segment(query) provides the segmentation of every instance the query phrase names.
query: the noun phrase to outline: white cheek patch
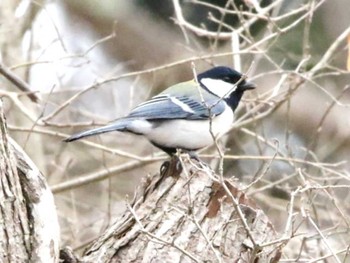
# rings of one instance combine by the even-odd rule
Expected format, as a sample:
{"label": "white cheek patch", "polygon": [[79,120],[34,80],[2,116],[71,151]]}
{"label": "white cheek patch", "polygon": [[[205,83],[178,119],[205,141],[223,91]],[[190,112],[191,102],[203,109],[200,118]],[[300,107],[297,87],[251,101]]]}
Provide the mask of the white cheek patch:
{"label": "white cheek patch", "polygon": [[222,97],[226,97],[230,95],[230,93],[234,92],[236,88],[236,87],[234,84],[226,82],[222,80],[206,78],[202,78],[200,81],[209,91],[218,96],[222,98]]}

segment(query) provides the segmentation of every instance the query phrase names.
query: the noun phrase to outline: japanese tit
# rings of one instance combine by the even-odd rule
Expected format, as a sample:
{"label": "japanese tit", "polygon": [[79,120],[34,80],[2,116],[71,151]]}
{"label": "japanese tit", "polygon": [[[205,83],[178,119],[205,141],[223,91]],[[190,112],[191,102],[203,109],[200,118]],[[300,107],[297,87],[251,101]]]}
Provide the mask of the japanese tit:
{"label": "japanese tit", "polygon": [[177,149],[188,151],[194,151],[210,145],[214,142],[214,138],[228,131],[234,119],[233,114],[246,90],[254,89],[256,86],[252,83],[248,82],[242,74],[228,67],[218,66],[197,75],[196,79],[176,84],[172,86],[133,109],[130,114],[111,123],[105,126],[81,132],[74,135],[64,140],[67,142],[78,140],[90,136],[114,131],[125,132],[129,132],[138,135],[143,135],[154,145],[171,155],[175,153]]}

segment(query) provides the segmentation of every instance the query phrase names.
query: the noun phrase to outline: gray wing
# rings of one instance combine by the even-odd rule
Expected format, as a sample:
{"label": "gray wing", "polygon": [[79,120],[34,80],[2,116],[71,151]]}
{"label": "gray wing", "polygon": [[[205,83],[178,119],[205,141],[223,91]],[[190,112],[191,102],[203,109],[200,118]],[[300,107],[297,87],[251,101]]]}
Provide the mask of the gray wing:
{"label": "gray wing", "polygon": [[133,117],[143,118],[149,120],[172,119],[179,119],[202,120],[209,119],[209,116],[216,116],[221,114],[225,109],[225,101],[217,99],[209,101],[207,101],[208,105],[204,105],[201,101],[196,100],[196,99],[184,96],[180,96],[174,97],[166,95],[159,95],[154,97],[150,100],[143,103],[131,111],[127,118],[135,118]]}

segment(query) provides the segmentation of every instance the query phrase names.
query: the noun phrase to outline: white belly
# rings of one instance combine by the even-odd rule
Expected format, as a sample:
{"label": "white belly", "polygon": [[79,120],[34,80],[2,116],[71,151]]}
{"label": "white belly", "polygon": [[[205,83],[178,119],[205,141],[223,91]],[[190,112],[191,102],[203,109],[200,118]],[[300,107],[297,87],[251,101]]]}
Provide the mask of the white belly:
{"label": "white belly", "polygon": [[226,133],[231,126],[233,119],[233,112],[228,106],[225,111],[220,115],[214,118],[213,118],[211,126],[209,120],[173,120],[154,122],[149,122],[142,119],[144,129],[142,131],[138,129],[141,133],[151,141],[159,145],[171,148],[199,149],[212,144],[214,141],[213,135],[216,137]]}

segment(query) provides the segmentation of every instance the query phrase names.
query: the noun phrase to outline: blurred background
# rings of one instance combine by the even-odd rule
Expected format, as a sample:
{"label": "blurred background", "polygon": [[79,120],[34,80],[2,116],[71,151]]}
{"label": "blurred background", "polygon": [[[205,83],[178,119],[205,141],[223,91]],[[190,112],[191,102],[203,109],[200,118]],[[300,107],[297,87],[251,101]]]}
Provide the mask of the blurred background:
{"label": "blurred background", "polygon": [[[347,0],[330,1],[320,0],[211,0],[131,0],[64,0],[58,1],[0,0],[0,60],[2,65],[29,84],[31,90],[21,90],[5,77],[0,76],[0,94],[3,98],[11,136],[21,145],[46,177],[54,193],[61,227],[62,245],[68,245],[79,251],[102,233],[125,209],[124,201],[129,198],[145,176],[157,173],[166,156],[141,137],[120,133],[111,133],[68,144],[61,141],[70,134],[109,122],[126,114],[139,103],[173,84],[193,78],[192,64],[198,73],[215,65],[231,66],[246,74],[259,88],[246,94],[237,112],[237,117],[230,133],[221,140],[220,145],[224,152],[224,176],[236,178],[248,195],[262,207],[282,237],[287,237],[282,262],[301,262],[318,259],[328,262],[339,262],[327,256],[335,254],[344,262],[350,262],[346,255],[349,242],[350,208],[349,202],[350,106],[349,50],[350,20]],[[200,152],[201,158],[210,164],[213,169],[218,169],[219,154],[214,146]],[[39,98],[36,103],[28,96],[32,91]]]}

